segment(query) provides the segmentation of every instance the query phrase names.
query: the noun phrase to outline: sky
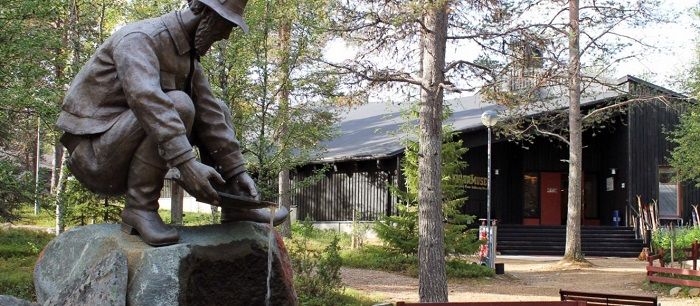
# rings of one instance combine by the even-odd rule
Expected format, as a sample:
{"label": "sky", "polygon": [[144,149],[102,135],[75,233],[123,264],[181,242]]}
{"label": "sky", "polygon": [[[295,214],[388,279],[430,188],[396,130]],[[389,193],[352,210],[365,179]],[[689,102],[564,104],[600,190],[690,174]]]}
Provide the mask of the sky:
{"label": "sky", "polygon": [[680,91],[681,87],[677,82],[682,78],[683,74],[689,70],[696,59],[697,40],[700,21],[694,12],[700,5],[698,0],[663,0],[660,9],[665,10],[676,10],[680,14],[672,23],[647,27],[629,32],[637,37],[643,38],[646,43],[658,47],[658,49],[648,49],[646,53],[628,61],[619,67],[618,72],[621,76],[625,74],[636,76],[661,86]]}
{"label": "sky", "polygon": [[[625,34],[638,38],[649,46],[645,47],[639,46],[627,51],[637,55],[620,64],[613,74],[617,77],[631,75],[676,91],[683,92],[682,81],[696,59],[697,37],[700,32],[700,18],[695,16],[695,10],[700,7],[700,0],[660,0],[659,13],[677,14],[670,23],[649,25],[638,29],[619,29]],[[338,62],[352,57],[356,50],[348,46],[342,40],[333,40],[324,51],[326,59],[333,62]],[[463,54],[469,51],[470,47],[457,47],[447,50],[448,59],[456,54]]]}

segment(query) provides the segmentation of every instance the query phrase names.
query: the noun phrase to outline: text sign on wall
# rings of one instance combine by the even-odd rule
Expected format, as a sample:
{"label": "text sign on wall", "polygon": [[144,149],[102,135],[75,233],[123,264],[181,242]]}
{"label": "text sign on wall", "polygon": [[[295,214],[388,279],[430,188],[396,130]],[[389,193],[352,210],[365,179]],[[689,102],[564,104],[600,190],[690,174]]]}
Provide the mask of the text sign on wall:
{"label": "text sign on wall", "polygon": [[474,175],[466,175],[464,177],[466,184],[466,188],[469,189],[483,190],[487,190],[488,185],[488,181],[487,177],[483,177]]}

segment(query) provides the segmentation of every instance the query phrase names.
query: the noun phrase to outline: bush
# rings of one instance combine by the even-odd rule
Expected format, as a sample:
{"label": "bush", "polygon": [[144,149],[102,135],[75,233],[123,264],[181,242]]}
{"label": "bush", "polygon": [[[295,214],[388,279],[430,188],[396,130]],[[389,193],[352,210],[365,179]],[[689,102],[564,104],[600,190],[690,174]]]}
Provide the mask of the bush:
{"label": "bush", "polygon": [[23,204],[27,204],[33,202],[34,185],[31,178],[31,174],[27,173],[22,173],[20,169],[11,162],[7,160],[0,160],[0,222],[8,222],[17,220],[18,216],[13,212]]}
{"label": "bush", "polygon": [[341,254],[344,265],[350,267],[377,270],[406,273],[410,275],[417,275],[417,260],[415,255],[408,255],[391,250],[386,249],[385,247],[370,245],[364,247],[352,250],[344,250]]}
{"label": "bush", "polygon": [[35,300],[33,281],[33,269],[39,253],[49,241],[54,237],[50,234],[24,230],[0,230],[0,295],[9,295],[28,300]]}
{"label": "bush", "polygon": [[340,273],[340,269],[342,265],[342,260],[339,254],[339,238],[335,237],[321,250],[311,247],[310,239],[313,234],[318,232],[313,227],[312,222],[305,221],[295,230],[297,235],[292,239],[289,253],[291,258],[294,275],[294,285],[298,295],[300,304],[305,305],[338,305],[338,299],[342,294],[344,290]]}
{"label": "bush", "polygon": [[670,227],[663,227],[653,233],[652,238],[653,250],[664,249],[665,253],[664,261],[670,262],[671,241],[673,241],[674,257],[675,261],[685,259],[685,254],[681,250],[690,248],[694,241],[700,241],[700,228],[689,227],[675,227],[672,232]]}
{"label": "bush", "polygon": [[[368,245],[362,248],[353,250],[346,250],[341,253],[344,265],[349,267],[394,272],[399,272],[414,277],[418,275],[418,261],[416,255],[406,255],[384,247]],[[494,275],[494,271],[484,266],[458,259],[451,259],[446,261],[446,266],[447,276],[453,278],[476,278]]]}
{"label": "bush", "polygon": [[[478,240],[476,230],[468,230],[469,225],[474,222],[475,216],[461,213],[461,208],[466,200],[465,186],[467,185],[466,177],[461,174],[467,165],[461,158],[467,151],[460,140],[455,141],[450,131],[445,131],[442,146],[442,177],[441,184],[443,199],[443,215],[445,220],[444,237],[445,253],[457,255],[462,254],[472,254],[477,251],[482,242]],[[418,246],[418,142],[408,141],[403,161],[401,166],[406,178],[406,191],[401,190],[396,186],[391,186],[390,190],[395,194],[400,202],[397,206],[398,213],[394,216],[387,216],[375,223],[374,229],[377,233],[378,237],[394,250],[406,255],[417,254]]]}
{"label": "bush", "polygon": [[292,231],[292,237],[307,237],[307,242],[309,247],[314,249],[321,250],[335,239],[338,239],[338,244],[341,249],[349,248],[351,244],[351,238],[348,234],[332,230],[324,230],[313,227],[311,220],[307,218],[306,220],[292,223],[291,227]]}
{"label": "bush", "polygon": [[8,295],[27,300],[35,300],[33,280],[33,269],[36,259],[35,257],[19,257],[15,258],[0,258],[0,295]]}
{"label": "bush", "polygon": [[64,213],[65,224],[85,225],[89,223],[112,223],[120,220],[120,213],[123,207],[124,200],[123,197],[107,197],[93,193],[81,184],[77,179],[70,177],[66,182],[65,189],[63,193]]}
{"label": "bush", "polygon": [[448,260],[446,263],[446,269],[448,277],[459,278],[475,278],[491,276],[495,275],[495,271],[485,266],[474,263],[454,259],[456,260]]}

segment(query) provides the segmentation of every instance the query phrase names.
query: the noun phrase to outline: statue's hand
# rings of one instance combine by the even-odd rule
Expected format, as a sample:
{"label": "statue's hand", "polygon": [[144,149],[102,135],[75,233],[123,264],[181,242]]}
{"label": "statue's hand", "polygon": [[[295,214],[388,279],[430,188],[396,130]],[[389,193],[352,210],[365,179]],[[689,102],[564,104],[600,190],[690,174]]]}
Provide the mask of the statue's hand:
{"label": "statue's hand", "polygon": [[257,191],[255,183],[252,179],[247,172],[243,172],[231,178],[227,183],[227,190],[231,193],[235,195],[245,196],[257,199],[259,199],[259,195]]}
{"label": "statue's hand", "polygon": [[211,181],[220,184],[224,184],[225,180],[221,176],[216,170],[193,159],[192,159],[177,166],[180,173],[180,177],[178,180],[183,188],[197,199],[204,202],[212,204],[218,204],[219,200],[219,197],[216,191],[212,186]]}

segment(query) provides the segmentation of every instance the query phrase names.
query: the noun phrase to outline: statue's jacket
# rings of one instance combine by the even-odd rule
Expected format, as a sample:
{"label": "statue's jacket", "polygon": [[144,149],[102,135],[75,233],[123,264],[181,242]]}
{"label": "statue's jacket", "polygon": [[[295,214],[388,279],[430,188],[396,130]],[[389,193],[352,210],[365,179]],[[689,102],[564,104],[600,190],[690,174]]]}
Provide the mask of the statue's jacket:
{"label": "statue's jacket", "polygon": [[147,134],[157,140],[159,153],[170,166],[175,166],[194,157],[191,144],[187,137],[186,128],[166,92],[172,90],[185,90],[190,68],[194,67],[190,95],[193,99],[196,113],[192,134],[201,150],[206,150],[223,176],[227,178],[244,171],[243,158],[232,126],[228,107],[214,97],[208,81],[198,60],[193,61],[190,52],[195,52],[176,12],[159,17],[129,24],[120,29],[104,42],[77,75],[66,94],[57,125],[60,129],[75,135],[91,135],[103,133],[112,127],[122,113],[131,109]]}

